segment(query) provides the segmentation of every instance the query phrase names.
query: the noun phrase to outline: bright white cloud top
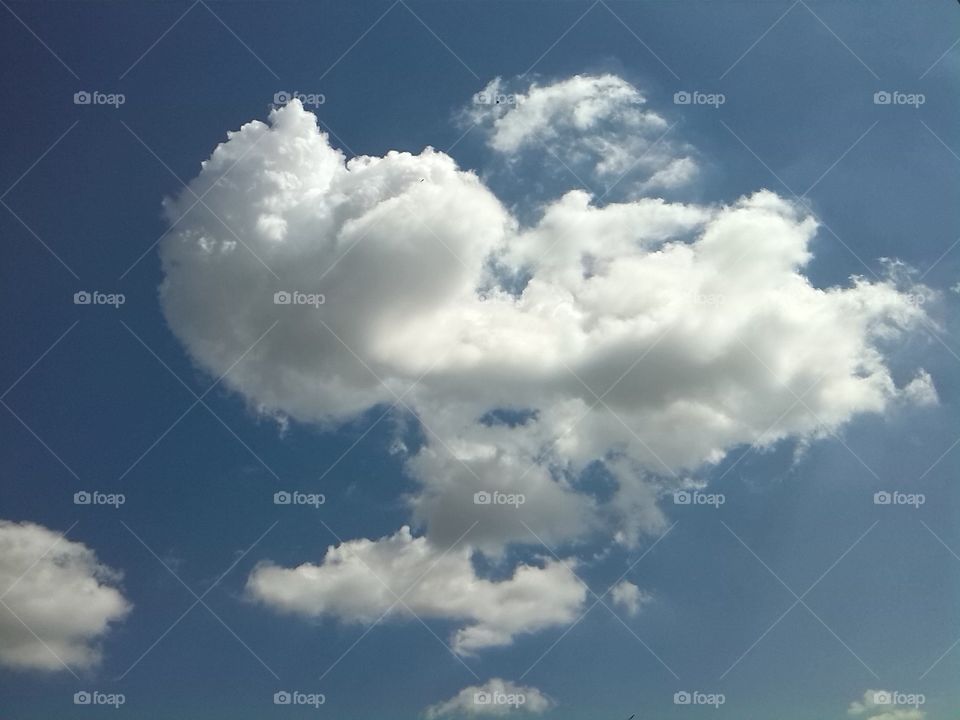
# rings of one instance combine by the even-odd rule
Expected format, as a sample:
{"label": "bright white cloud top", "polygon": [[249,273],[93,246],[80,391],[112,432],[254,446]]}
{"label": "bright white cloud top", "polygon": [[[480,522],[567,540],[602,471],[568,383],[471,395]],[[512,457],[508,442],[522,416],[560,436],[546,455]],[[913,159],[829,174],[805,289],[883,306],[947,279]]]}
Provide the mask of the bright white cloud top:
{"label": "bright white cloud top", "polygon": [[[523,225],[481,181],[438,150],[346,159],[296,101],[228,135],[184,193],[165,206],[173,228],[160,247],[165,276],[160,295],[169,324],[198,364],[267,414],[335,427],[376,405],[414,411],[424,427],[426,445],[407,452],[403,461],[420,488],[409,501],[416,538],[406,530],[378,541],[356,540],[330,550],[321,564],[290,569],[262,566],[249,579],[253,595],[275,607],[300,613],[372,621],[395,600],[377,580],[362,575],[359,558],[372,564],[398,594],[472,526],[463,546],[496,555],[509,543],[558,546],[604,535],[630,547],[666,526],[657,499],[742,444],[768,447],[786,438],[809,441],[836,431],[859,413],[882,413],[895,402],[930,402],[936,398],[928,376],[895,384],[884,350],[922,321],[923,310],[900,280],[853,279],[844,287],[815,288],[804,273],[818,222],[804,209],[764,189],[728,205],[691,205],[649,197],[602,204],[578,189],[547,203],[536,223]],[[648,151],[610,126],[661,127],[631,85],[607,75],[530,88],[523,103],[506,110],[484,109],[496,151],[544,153],[534,137],[561,147],[592,147],[599,168]],[[549,622],[565,623],[578,596],[574,583],[556,565],[519,569],[512,580],[491,584],[476,577],[463,552],[456,550],[423,580],[445,583],[446,598],[422,595],[415,611],[467,621],[455,640],[462,650],[502,644],[518,633],[546,626],[515,605],[493,620],[469,598],[477,585],[492,598],[530,582],[561,588],[563,600],[545,614]],[[583,488],[583,472],[601,465],[613,488],[603,496]],[[324,294],[325,304],[274,304],[278,291]],[[524,503],[477,503],[474,493],[495,491],[524,498]],[[690,157],[682,147],[657,145],[673,154],[657,167]]]}
{"label": "bright white cloud top", "polygon": [[85,669],[96,665],[102,657],[97,643],[108,632],[110,624],[124,618],[132,608],[116,586],[119,576],[115,571],[99,563],[93,551],[81,543],[66,540],[58,533],[37,524],[0,520],[0,587],[4,592],[0,609],[0,664],[13,668],[49,671]]}
{"label": "bright white cloud top", "polygon": [[431,706],[426,710],[425,715],[428,720],[445,718],[490,716],[500,717],[526,713],[540,714],[552,708],[554,704],[551,699],[535,687],[522,686],[496,677],[480,685],[466,687],[447,701]]}

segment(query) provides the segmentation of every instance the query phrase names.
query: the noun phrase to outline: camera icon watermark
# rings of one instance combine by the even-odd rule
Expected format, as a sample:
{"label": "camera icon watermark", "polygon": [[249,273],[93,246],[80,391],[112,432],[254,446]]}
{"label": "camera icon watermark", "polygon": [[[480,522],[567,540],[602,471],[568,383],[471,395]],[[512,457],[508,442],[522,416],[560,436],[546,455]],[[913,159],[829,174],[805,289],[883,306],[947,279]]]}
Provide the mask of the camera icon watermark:
{"label": "camera icon watermark", "polygon": [[879,690],[873,692],[872,700],[874,705],[879,706],[890,706],[911,707],[916,709],[925,704],[926,699],[924,694],[920,693],[907,693],[896,691]]}
{"label": "camera icon watermark", "polygon": [[305,493],[297,491],[279,491],[273,494],[273,503],[276,505],[304,505],[318,508],[326,502],[325,494],[319,493]]}
{"label": "camera icon watermark", "polygon": [[691,302],[696,305],[714,307],[719,307],[723,305],[726,299],[723,294],[713,293],[690,293]]}
{"label": "camera icon watermark", "polygon": [[501,505],[512,506],[517,509],[526,502],[526,498],[524,494],[520,493],[507,493],[496,491],[481,491],[474,493],[473,498],[474,505]]}
{"label": "camera icon watermark", "polygon": [[717,709],[726,702],[725,694],[719,693],[707,693],[699,691],[677,691],[672,698],[675,705],[694,705],[711,706]]}
{"label": "camera icon watermark", "polygon": [[280,107],[284,106],[295,100],[299,100],[304,107],[318,107],[326,103],[326,96],[322,93],[305,93],[295,90],[293,92],[282,90],[274,93],[273,100],[274,105]]}
{"label": "camera icon watermark", "polygon": [[514,94],[496,93],[482,91],[475,94],[473,98],[473,103],[477,105],[494,105],[515,106],[521,103],[521,97]]}
{"label": "camera icon watermark", "polygon": [[897,90],[891,91],[882,90],[874,93],[872,102],[876,105],[910,106],[916,109],[925,104],[926,100],[924,93],[909,93]]}
{"label": "camera icon watermark", "polygon": [[106,293],[98,291],[79,291],[73,294],[73,303],[76,305],[103,305],[112,306],[117,309],[126,302],[124,293]]}
{"label": "camera icon watermark", "polygon": [[276,291],[273,296],[273,304],[278,305],[313,306],[311,307],[318,308],[326,302],[325,295],[320,293],[308,293],[297,291]]}
{"label": "camera icon watermark", "polygon": [[679,105],[709,106],[717,109],[726,102],[726,96],[722,93],[708,93],[697,90],[691,91],[682,90],[674,93],[673,100],[674,104]]}
{"label": "camera icon watermark", "polygon": [[117,509],[126,502],[125,494],[121,493],[105,493],[98,491],[88,491],[85,490],[74,493],[73,498],[74,505],[102,505],[111,506]]}
{"label": "camera icon watermark", "polygon": [[273,705],[308,706],[318,708],[325,703],[326,699],[324,694],[320,693],[306,693],[294,690],[295,691],[279,691],[273,694]]}
{"label": "camera icon watermark", "polygon": [[507,693],[500,691],[480,691],[474,693],[473,701],[475,705],[482,706],[502,706],[511,707],[517,709],[526,704],[526,697],[524,693]]}
{"label": "camera icon watermark", "polygon": [[908,506],[916,509],[925,504],[926,500],[925,494],[921,493],[906,493],[898,491],[878,491],[873,496],[873,501],[874,505]]}
{"label": "camera icon watermark", "polygon": [[106,93],[99,91],[90,91],[82,90],[73,93],[73,103],[76,105],[102,105],[111,106],[117,109],[127,101],[123,93]]}
{"label": "camera icon watermark", "polygon": [[73,694],[73,705],[111,706],[117,709],[126,702],[125,694],[119,693],[106,693],[95,690],[91,691],[79,691]]}
{"label": "camera icon watermark", "polygon": [[675,505],[709,506],[716,509],[725,504],[726,500],[724,494],[720,493],[703,493],[699,491],[694,491],[681,490],[673,492],[673,501]]}

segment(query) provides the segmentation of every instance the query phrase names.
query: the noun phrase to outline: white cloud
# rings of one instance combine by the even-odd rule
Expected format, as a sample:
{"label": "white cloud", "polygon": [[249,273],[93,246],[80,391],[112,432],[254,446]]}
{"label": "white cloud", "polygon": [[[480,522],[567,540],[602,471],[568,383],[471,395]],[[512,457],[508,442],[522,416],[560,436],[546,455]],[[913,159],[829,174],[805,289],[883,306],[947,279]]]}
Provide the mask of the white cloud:
{"label": "white cloud", "polygon": [[628,614],[632,616],[637,614],[643,605],[652,600],[651,596],[629,581],[623,580],[616,585],[611,592],[611,597],[614,603],[623,608]]}
{"label": "white cloud", "polygon": [[4,592],[0,609],[0,664],[15,668],[51,671],[64,670],[64,663],[74,670],[92,667],[102,659],[97,643],[108,631],[110,624],[125,617],[132,608],[115,585],[119,578],[116,572],[99,563],[93,551],[81,543],[65,540],[59,534],[40,525],[0,520],[0,588]]}
{"label": "white cloud", "polygon": [[885,690],[868,690],[864,693],[862,701],[855,701],[848,707],[848,715],[860,717],[864,720],[924,720],[927,713],[918,707],[906,707],[895,704],[898,699],[911,699],[922,698],[922,695],[911,695]]}
{"label": "white cloud", "polygon": [[[922,372],[906,387],[895,386],[884,350],[913,329],[924,314],[899,273],[882,282],[855,278],[845,286],[818,288],[804,275],[818,223],[806,210],[764,189],[728,205],[685,204],[644,197],[598,206],[585,191],[569,191],[546,205],[535,222],[523,225],[475,175],[435,150],[345,160],[296,101],[228,136],[190,184],[209,210],[187,192],[165,205],[174,227],[161,243],[163,308],[170,326],[198,364],[267,415],[336,427],[378,404],[392,405],[400,394],[423,424],[426,443],[409,451],[395,445],[417,487],[408,500],[417,540],[403,534],[377,542],[391,557],[436,556],[473,524],[469,546],[495,556],[509,543],[546,544],[574,553],[576,543],[599,535],[631,547],[666,527],[657,499],[745,443],[766,448],[787,437],[809,442],[836,431],[860,413],[882,413],[897,402],[928,402],[933,385]],[[589,137],[605,114],[641,113],[631,123],[658,125],[623,81],[578,78],[501,112],[492,125],[502,147],[521,147],[556,124],[558,138],[574,127]],[[328,564],[268,571],[297,590],[289,597],[260,588],[271,605],[350,619],[364,600],[342,609],[311,577],[339,577],[344,568]],[[280,289],[325,294],[320,307],[273,304]],[[612,492],[599,496],[580,484],[585,470],[598,464],[609,474]],[[486,618],[466,607],[437,608],[428,603],[424,611],[473,621],[487,632]],[[522,505],[476,503],[474,493],[494,490],[526,497]],[[521,421],[495,421],[492,410],[514,409]],[[497,643],[529,626],[520,623],[494,642],[472,639],[473,647]],[[575,90],[591,101],[571,106],[562,99]],[[462,560],[452,577],[475,582]],[[674,147],[671,162],[687,156]],[[381,595],[370,607],[386,608]]]}
{"label": "white cloud", "polygon": [[924,370],[920,370],[917,374],[903,389],[903,394],[905,398],[909,403],[920,406],[925,406],[936,405],[939,401],[937,392],[930,374]]}
{"label": "white cloud", "polygon": [[554,707],[552,700],[535,687],[522,686],[498,678],[494,678],[481,685],[466,687],[450,699],[427,708],[425,715],[430,720],[441,718],[487,716],[505,716],[523,712],[540,714]]}
{"label": "white cloud", "polygon": [[464,113],[466,122],[485,130],[489,149],[515,164],[524,152],[533,153],[537,165],[551,167],[553,172],[568,173],[567,181],[579,176],[603,190],[622,183],[623,190],[644,191],[675,188],[689,183],[699,172],[690,147],[670,139],[671,124],[662,116],[646,107],[646,99],[638,89],[620,77],[605,75],[578,75],[546,85],[534,82],[525,87],[496,78],[475,96],[473,105]]}
{"label": "white cloud", "polygon": [[328,616],[347,622],[373,623],[383,616],[438,618],[466,623],[453,635],[452,646],[457,653],[468,654],[483,648],[508,645],[517,634],[572,623],[578,616],[587,591],[564,564],[548,559],[539,567],[525,564],[516,568],[511,578],[496,582],[477,577],[471,562],[468,546],[448,550],[433,546],[425,537],[414,538],[406,526],[392,536],[375,541],[363,539],[349,541],[328,549],[322,562],[286,569],[268,563],[259,565],[249,576],[247,590],[254,598],[279,610],[313,617]]}

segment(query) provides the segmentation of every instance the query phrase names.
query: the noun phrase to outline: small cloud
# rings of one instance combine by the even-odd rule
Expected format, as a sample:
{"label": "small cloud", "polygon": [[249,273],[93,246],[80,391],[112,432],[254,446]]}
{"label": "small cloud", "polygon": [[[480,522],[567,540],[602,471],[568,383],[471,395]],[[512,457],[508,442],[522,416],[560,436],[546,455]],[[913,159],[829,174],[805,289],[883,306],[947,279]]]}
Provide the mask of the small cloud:
{"label": "small cloud", "polygon": [[617,584],[611,592],[611,596],[615,604],[623,608],[631,616],[635,615],[640,611],[641,607],[652,600],[652,596],[639,589],[636,585],[628,581],[624,580]]}
{"label": "small cloud", "polygon": [[518,685],[498,678],[494,678],[481,685],[466,687],[449,700],[429,707],[425,712],[425,716],[430,720],[441,718],[488,716],[500,717],[521,713],[541,714],[554,706],[554,702],[537,688]]}
{"label": "small cloud", "polygon": [[919,406],[930,406],[938,404],[939,400],[938,395],[931,376],[927,371],[921,369],[914,378],[902,390],[903,397],[908,403]]}

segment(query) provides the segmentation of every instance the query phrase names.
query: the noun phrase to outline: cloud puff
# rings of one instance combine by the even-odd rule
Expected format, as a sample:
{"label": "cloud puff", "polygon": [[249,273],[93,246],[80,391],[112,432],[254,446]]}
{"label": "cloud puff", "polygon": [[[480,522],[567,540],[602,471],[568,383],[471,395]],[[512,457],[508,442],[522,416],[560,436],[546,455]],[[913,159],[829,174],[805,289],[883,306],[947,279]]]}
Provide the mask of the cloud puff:
{"label": "cloud puff", "polygon": [[99,563],[93,551],[81,543],[66,540],[59,534],[40,525],[0,520],[0,587],[3,591],[0,613],[0,663],[13,668],[52,671],[65,669],[64,663],[72,669],[90,668],[102,659],[96,642],[108,632],[110,624],[127,616],[131,606],[115,586],[120,577],[116,572]]}
{"label": "cloud puff", "polygon": [[634,584],[625,580],[617,584],[611,591],[611,597],[614,603],[620,606],[631,616],[636,615],[644,604],[648,602],[652,599],[650,595],[641,590]]}
{"label": "cloud puff", "polygon": [[924,370],[920,370],[912,380],[904,386],[902,394],[904,398],[908,403],[919,406],[927,406],[936,405],[939,400],[932,378],[929,373]]}
{"label": "cloud puff", "polygon": [[453,635],[452,646],[457,653],[468,654],[483,648],[508,645],[517,634],[574,622],[585,598],[586,590],[566,565],[549,559],[541,566],[521,565],[515,569],[511,578],[495,582],[478,577],[472,567],[468,546],[447,551],[434,547],[425,537],[414,538],[407,526],[394,535],[377,541],[358,539],[328,549],[322,562],[289,569],[266,563],[255,568],[248,579],[247,590],[255,598],[279,610],[313,617],[328,616],[348,622],[372,623],[383,617],[409,617],[411,613],[424,618],[439,618],[468,623]]}
{"label": "cloud puff", "polygon": [[[926,712],[921,710],[917,707],[905,707],[894,704],[895,700],[902,697],[907,698],[903,694],[885,690],[868,690],[864,693],[862,701],[855,701],[848,707],[848,714],[852,716],[863,717],[863,720],[925,720]],[[915,695],[906,699],[915,699],[924,697]],[[918,700],[922,703],[923,699]]]}
{"label": "cloud puff", "polygon": [[449,700],[429,707],[424,714],[430,720],[437,718],[487,716],[505,716],[520,712],[540,714],[553,707],[554,703],[537,688],[518,685],[498,678],[494,678],[481,685],[466,687]]}
{"label": "cloud puff", "polygon": [[[788,437],[807,442],[834,432],[861,413],[881,413],[898,402],[929,402],[933,387],[925,373],[897,387],[884,351],[925,317],[900,275],[880,282],[853,277],[845,286],[815,287],[805,274],[818,224],[806,209],[763,189],[727,205],[686,204],[647,197],[605,204],[577,189],[545,203],[534,222],[521,222],[479,179],[436,150],[346,159],[297,101],[271,112],[269,124],[254,121],[227,136],[182,195],[165,203],[172,229],[160,245],[164,276],[160,297],[168,323],[198,365],[268,415],[335,427],[378,405],[416,414],[426,441],[401,456],[417,488],[407,499],[417,539],[405,531],[377,542],[350,541],[375,556],[434,557],[471,527],[469,546],[495,556],[512,542],[568,548],[597,535],[631,546],[666,527],[657,499],[745,443],[767,448]],[[604,117],[631,116],[636,127],[660,126],[625,82],[605,75],[540,88],[512,110],[487,110],[492,141],[506,151],[579,129],[584,138],[608,136]],[[299,612],[357,618],[363,600],[341,607],[313,577],[340,578],[341,564],[263,570],[254,578],[284,580],[275,593],[264,583],[254,583],[264,599],[280,608],[290,602]],[[427,604],[423,611],[474,621],[486,634],[490,627],[479,611]],[[497,644],[524,629],[518,625],[488,641],[471,637],[464,647]],[[449,576],[475,582],[462,557]],[[306,294],[284,305],[273,302],[280,291]],[[487,493],[516,501],[476,503],[477,492]],[[618,135],[617,145],[632,157],[643,152]],[[382,594],[370,607],[385,609]],[[364,579],[365,592],[380,593]]]}
{"label": "cloud puff", "polygon": [[549,84],[533,83],[524,88],[497,77],[476,95],[472,106],[465,111],[465,121],[485,131],[487,146],[514,165],[524,162],[524,151],[530,151],[535,164],[550,167],[554,173],[567,174],[568,181],[581,179],[599,189],[610,190],[621,183],[635,192],[675,188],[689,183],[699,172],[690,147],[668,138],[671,125],[663,116],[647,108],[645,97],[630,83],[614,74],[578,75]]}

